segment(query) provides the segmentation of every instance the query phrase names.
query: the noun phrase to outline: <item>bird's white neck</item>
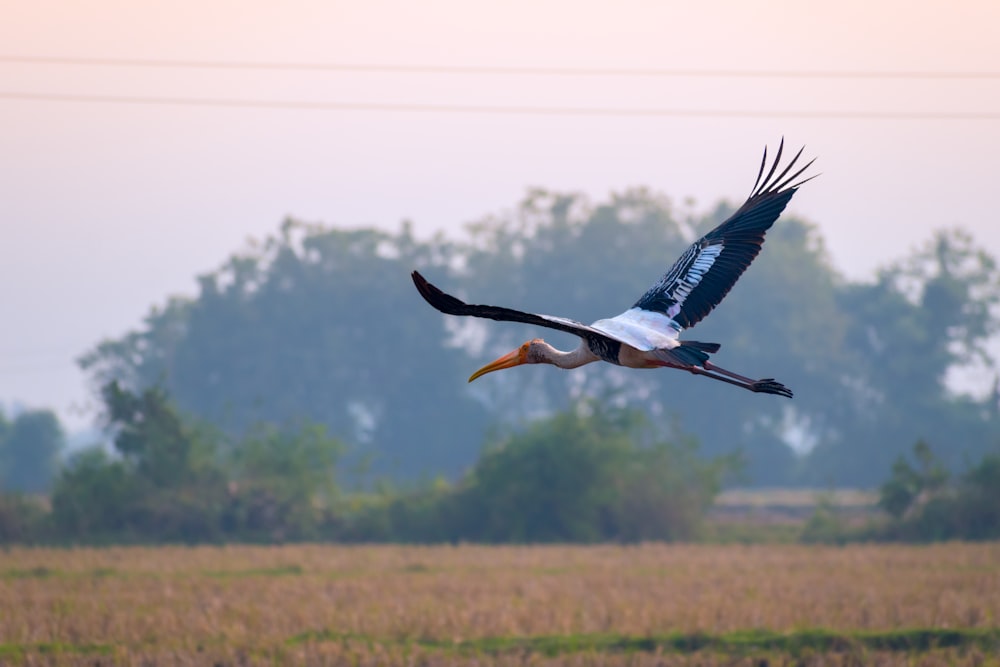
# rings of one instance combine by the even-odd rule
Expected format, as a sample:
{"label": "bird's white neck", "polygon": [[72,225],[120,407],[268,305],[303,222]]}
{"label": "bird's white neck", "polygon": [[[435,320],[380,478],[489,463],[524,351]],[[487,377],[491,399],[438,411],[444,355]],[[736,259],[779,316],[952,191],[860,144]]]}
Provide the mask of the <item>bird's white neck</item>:
{"label": "bird's white neck", "polygon": [[538,363],[548,363],[563,369],[572,369],[600,360],[591,350],[585,341],[581,340],[580,346],[570,352],[559,350],[541,340],[538,349]]}

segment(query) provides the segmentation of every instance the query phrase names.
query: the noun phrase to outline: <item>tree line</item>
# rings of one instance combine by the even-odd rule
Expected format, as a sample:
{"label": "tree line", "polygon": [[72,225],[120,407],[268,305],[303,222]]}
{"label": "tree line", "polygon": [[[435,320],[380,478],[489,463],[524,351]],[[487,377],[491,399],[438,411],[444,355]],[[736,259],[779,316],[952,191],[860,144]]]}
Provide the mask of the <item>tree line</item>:
{"label": "tree line", "polygon": [[133,393],[112,381],[101,390],[108,429],[114,433],[112,450],[97,445],[74,454],[57,474],[46,505],[21,495],[0,495],[0,542],[115,543],[319,540],[364,541],[590,542],[611,540],[694,539],[704,514],[734,463],[728,459],[704,460],[691,439],[662,436],[638,410],[587,401],[489,443],[475,464],[456,482],[441,478],[399,487],[385,481],[370,490],[348,489],[337,481],[337,468],[345,447],[318,424],[256,425],[237,439],[181,413],[160,386]]}
{"label": "tree line", "polygon": [[[740,473],[738,456],[704,458],[694,439],[675,432],[666,434],[637,409],[589,399],[488,442],[471,468],[454,482],[440,477],[404,485],[383,481],[367,489],[350,488],[337,481],[345,446],[318,424],[257,424],[238,439],[180,412],[160,386],[133,393],[112,381],[101,390],[107,429],[114,434],[111,450],[99,445],[76,452],[56,473],[48,497],[0,493],[0,543],[90,544],[320,541],[433,543],[467,541],[483,543],[581,542],[719,539],[725,532],[706,530],[705,515],[726,479]],[[879,506],[885,513],[859,526],[845,524],[831,506],[821,503],[798,537],[805,541],[1000,539],[1000,450],[991,453],[957,477],[948,472],[926,443],[919,442],[911,455],[898,457],[888,478],[880,487]]]}
{"label": "tree line", "polygon": [[[698,325],[697,339],[724,343],[718,362],[747,375],[777,377],[797,391],[793,402],[743,393],[678,372],[639,372],[598,363],[566,373],[547,367],[525,367],[466,384],[470,370],[539,334],[564,348],[576,344],[572,337],[513,324],[445,318],[422,302],[408,279],[414,268],[461,297],[589,321],[625,310],[688,244],[731,213],[724,203],[704,217],[677,213],[667,199],[636,189],[595,204],[580,196],[535,190],[514,210],[471,224],[464,238],[416,239],[406,224],[396,234],[372,229],[345,230],[287,220],[276,235],[231,257],[220,269],[200,277],[198,294],[158,304],[132,333],[96,344],[80,361],[101,394],[111,446],[88,449],[59,463],[62,433],[52,412],[30,411],[0,420],[0,534],[4,540],[278,540],[283,539],[508,541],[694,538],[714,494],[740,460],[739,484],[882,487],[889,525],[871,529],[870,536],[914,539],[992,534],[997,498],[984,490],[994,483],[1000,397],[957,395],[948,389],[949,374],[969,365],[995,366],[985,344],[997,332],[998,272],[995,261],[960,230],[943,231],[881,270],[873,281],[849,281],[833,269],[814,226],[783,217],[770,232],[765,250],[710,319]],[[822,506],[806,532],[816,539],[853,539]],[[917,441],[934,442],[937,477],[922,478],[923,453],[911,465],[909,448]],[[697,434],[697,449],[681,433]]]}
{"label": "tree line", "polygon": [[133,391],[161,384],[183,410],[239,438],[257,423],[315,422],[346,444],[343,469],[404,483],[438,474],[455,481],[475,463],[487,433],[510,433],[537,419],[562,412],[581,399],[605,396],[642,410],[657,426],[698,434],[705,457],[743,456],[746,484],[875,487],[889,475],[894,461],[919,439],[950,445],[939,455],[953,471],[998,445],[998,395],[975,397],[951,392],[947,378],[968,366],[996,367],[985,345],[997,331],[1000,276],[995,261],[961,230],[943,231],[880,270],[873,281],[851,281],[835,271],[814,225],[784,216],[769,233],[764,251],[717,310],[690,335],[724,344],[716,361],[748,376],[774,376],[796,391],[792,402],[745,393],[681,373],[632,371],[598,363],[566,373],[549,367],[525,367],[466,383],[470,371],[527,339],[542,335],[563,349],[576,344],[572,336],[513,324],[447,318],[425,305],[407,277],[413,269],[463,298],[591,321],[624,311],[692,240],[726,218],[733,208],[725,203],[703,216],[678,212],[666,198],[638,188],[594,204],[580,195],[532,190],[516,208],[469,225],[464,237],[415,238],[407,224],[394,234],[373,229],[339,229],[287,220],[277,234],[230,257],[220,269],[199,277],[197,296],[174,298],[152,309],[141,325],[123,337],[100,342],[81,362],[98,386],[114,380]]}

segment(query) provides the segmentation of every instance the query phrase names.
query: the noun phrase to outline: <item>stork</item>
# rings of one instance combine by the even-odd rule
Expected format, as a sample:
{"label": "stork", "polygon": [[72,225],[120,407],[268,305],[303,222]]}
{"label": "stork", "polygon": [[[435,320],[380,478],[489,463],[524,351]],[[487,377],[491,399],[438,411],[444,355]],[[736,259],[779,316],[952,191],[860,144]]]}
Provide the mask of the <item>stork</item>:
{"label": "stork", "polygon": [[766,146],[756,181],[746,202],[725,221],[691,245],[662,277],[630,308],[619,315],[587,325],[571,319],[549,315],[529,313],[498,306],[468,304],[432,285],[418,271],[413,271],[412,278],[417,290],[430,305],[445,314],[524,323],[571,333],[582,339],[573,351],[562,351],[537,338],[526,342],[516,349],[479,369],[469,379],[469,383],[487,373],[524,364],[551,364],[564,369],[572,369],[597,361],[638,369],[673,368],[734,385],[753,392],[792,397],[792,391],[772,378],[755,380],[719,367],[710,361],[710,355],[719,351],[720,344],[680,339],[680,334],[707,316],[723,299],[760,251],[766,231],[772,226],[799,187],[816,176],[797,181],[814,160],[789,175],[802,153],[802,148],[781,172],[777,173],[783,149],[783,138],[771,167],[764,176],[767,160]]}

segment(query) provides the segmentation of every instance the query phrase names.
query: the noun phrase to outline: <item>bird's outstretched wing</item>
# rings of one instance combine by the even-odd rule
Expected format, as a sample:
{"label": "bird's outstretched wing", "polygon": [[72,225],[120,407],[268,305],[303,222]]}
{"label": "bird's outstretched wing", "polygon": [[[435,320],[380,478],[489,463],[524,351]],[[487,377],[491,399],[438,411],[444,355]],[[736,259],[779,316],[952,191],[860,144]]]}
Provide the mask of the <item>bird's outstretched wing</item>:
{"label": "bird's outstretched wing", "polygon": [[461,316],[470,316],[501,321],[519,322],[553,329],[573,334],[588,340],[613,341],[619,343],[624,341],[618,338],[571,319],[540,314],[534,314],[497,306],[468,304],[455,297],[445,293],[429,282],[418,271],[413,271],[411,276],[418,291],[428,303],[436,309],[446,314]]}
{"label": "bird's outstretched wing", "polygon": [[814,160],[789,175],[801,154],[802,148],[781,172],[776,175],[783,149],[783,138],[773,163],[763,180],[767,159],[766,149],[752,193],[745,203],[728,219],[689,247],[668,271],[632,307],[665,314],[678,325],[678,330],[692,327],[711,312],[722,300],[760,251],[765,234],[781,213],[799,186],[815,176],[795,182]]}

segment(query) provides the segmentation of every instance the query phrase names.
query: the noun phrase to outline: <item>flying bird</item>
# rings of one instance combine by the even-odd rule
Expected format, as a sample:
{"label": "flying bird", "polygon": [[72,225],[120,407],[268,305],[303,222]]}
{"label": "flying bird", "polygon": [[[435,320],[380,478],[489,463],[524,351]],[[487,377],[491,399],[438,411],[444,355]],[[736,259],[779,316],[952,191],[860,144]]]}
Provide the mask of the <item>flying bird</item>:
{"label": "flying bird", "polygon": [[792,397],[792,391],[772,378],[755,380],[719,367],[710,361],[710,355],[719,351],[720,344],[680,339],[680,334],[707,316],[723,299],[760,251],[766,232],[776,220],[799,187],[814,176],[797,181],[814,160],[789,175],[802,153],[802,148],[781,172],[777,173],[783,149],[783,139],[767,174],[767,147],[752,192],[744,204],[720,225],[692,244],[663,276],[630,308],[619,315],[587,325],[568,318],[524,312],[499,306],[468,304],[432,285],[418,271],[413,271],[412,278],[417,290],[430,305],[446,314],[525,323],[575,334],[582,340],[574,351],[560,351],[541,339],[533,339],[478,370],[469,378],[469,382],[487,373],[524,364],[548,363],[568,370],[597,360],[631,368],[674,368],[734,385],[753,392]]}

